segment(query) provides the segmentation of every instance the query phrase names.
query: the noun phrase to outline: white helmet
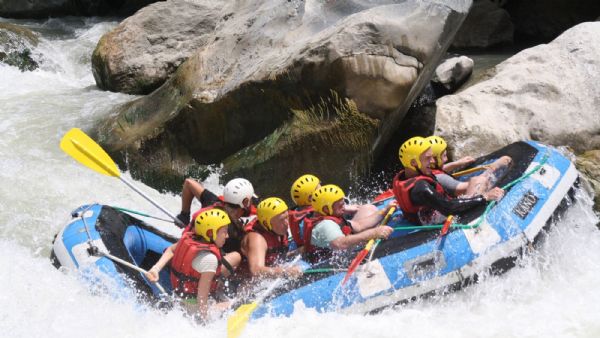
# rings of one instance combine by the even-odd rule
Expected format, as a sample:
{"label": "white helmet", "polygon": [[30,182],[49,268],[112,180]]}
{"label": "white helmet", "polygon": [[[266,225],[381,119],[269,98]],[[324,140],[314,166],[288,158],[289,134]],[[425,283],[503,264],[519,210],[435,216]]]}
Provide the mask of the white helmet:
{"label": "white helmet", "polygon": [[248,180],[241,178],[236,178],[229,181],[225,186],[223,192],[224,202],[240,206],[242,208],[246,208],[243,203],[244,199],[248,199],[249,201],[254,197],[256,197],[252,184]]}

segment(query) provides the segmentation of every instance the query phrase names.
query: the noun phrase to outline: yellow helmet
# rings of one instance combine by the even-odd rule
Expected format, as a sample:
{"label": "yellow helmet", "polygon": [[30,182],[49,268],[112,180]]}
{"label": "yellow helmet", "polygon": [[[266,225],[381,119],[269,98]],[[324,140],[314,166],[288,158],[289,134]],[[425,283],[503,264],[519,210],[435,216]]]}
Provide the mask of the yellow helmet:
{"label": "yellow helmet", "polygon": [[257,216],[258,220],[261,224],[265,225],[268,230],[272,230],[271,219],[276,216],[288,210],[288,206],[282,199],[275,197],[269,197],[259,203],[257,207]]}
{"label": "yellow helmet", "polygon": [[447,145],[446,141],[442,138],[438,136],[431,136],[426,138],[426,140],[430,145],[432,149],[432,153],[436,161],[436,166],[441,169],[443,165],[443,162],[441,158],[442,153],[447,149]]}
{"label": "yellow helmet", "polygon": [[[399,158],[402,164],[405,168],[409,168],[416,171],[422,167],[419,157],[422,153],[426,151],[432,145],[423,138],[418,136],[417,137],[413,137],[403,143],[399,149]],[[414,159],[418,163],[416,168],[410,163]]]}
{"label": "yellow helmet", "polygon": [[291,193],[291,197],[295,204],[299,206],[306,206],[310,205],[310,198],[320,183],[320,180],[316,176],[309,174],[305,174],[300,177],[292,184],[290,192]]}
{"label": "yellow helmet", "polygon": [[323,212],[323,207],[328,206],[329,215],[331,215],[333,210],[333,204],[346,196],[343,191],[340,187],[332,184],[328,184],[320,188],[313,193],[313,199],[311,204],[316,211],[322,215],[328,215]]}
{"label": "yellow helmet", "polygon": [[195,222],[195,233],[200,236],[204,239],[209,242],[214,242],[216,238],[217,231],[221,228],[229,225],[231,221],[228,215],[225,211],[218,209],[214,208],[202,212],[196,217]]}

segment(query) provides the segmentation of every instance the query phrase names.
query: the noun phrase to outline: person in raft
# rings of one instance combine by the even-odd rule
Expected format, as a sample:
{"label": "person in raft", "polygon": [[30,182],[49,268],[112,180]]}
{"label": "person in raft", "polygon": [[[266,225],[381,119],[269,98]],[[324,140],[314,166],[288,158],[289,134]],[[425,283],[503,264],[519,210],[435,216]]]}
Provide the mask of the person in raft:
{"label": "person in raft", "polygon": [[290,277],[295,278],[302,275],[302,270],[299,266],[281,267],[286,260],[288,253],[288,233],[289,221],[288,206],[282,199],[275,197],[269,197],[259,203],[257,207],[257,217],[246,225],[245,229],[247,234],[242,241],[241,250],[247,259],[248,267],[251,276],[261,278]]}
{"label": "person in raft", "polygon": [[485,205],[488,200],[500,200],[505,193],[502,189],[495,187],[479,195],[466,198],[452,198],[435,177],[431,169],[434,164],[434,159],[431,144],[425,139],[421,137],[413,137],[402,144],[399,150],[399,158],[405,169],[397,174],[393,181],[393,192],[399,206],[403,212],[403,216],[411,222],[418,224],[440,224],[444,222],[448,215],[455,215],[479,206]]}
{"label": "person in raft", "polygon": [[356,208],[353,219],[347,220],[343,217],[347,213],[345,195],[341,188],[332,184],[320,187],[313,193],[311,204],[315,212],[314,216],[305,219],[303,232],[305,257],[310,261],[314,262],[330,258],[334,251],[351,249],[366,242],[371,239],[385,239],[394,231],[390,226],[376,226],[381,222],[387,210],[379,211],[374,205],[366,205]]}
{"label": "person in raft", "polygon": [[447,149],[447,144],[445,140],[438,136],[430,136],[425,139],[431,146],[434,163],[432,167],[432,171],[436,179],[444,188],[448,192],[455,197],[462,196],[468,197],[482,194],[486,191],[490,190],[497,182],[501,178],[505,175],[512,162],[511,156],[503,156],[498,159],[489,165],[482,174],[472,177],[467,181],[461,181],[456,179],[449,173],[472,163],[476,160],[469,156],[464,157],[454,162],[448,162]]}
{"label": "person in raft", "polygon": [[[182,198],[181,211],[176,217],[186,226],[190,223],[191,209],[191,205],[194,198],[198,200],[203,207],[214,205],[216,203],[223,202],[235,205],[239,205],[243,210],[242,217],[247,217],[252,214],[256,214],[253,204],[257,199],[252,185],[247,179],[241,178],[236,178],[229,181],[225,186],[224,193],[222,196],[218,196],[211,191],[205,188],[203,184],[191,178],[186,178],[182,188]],[[250,191],[252,197],[245,201],[245,199]],[[225,201],[226,190],[230,192],[227,197],[227,201]],[[233,196],[238,195],[238,200]]]}
{"label": "person in raft", "polygon": [[298,248],[302,247],[304,242],[303,239],[301,225],[306,217],[312,216],[314,210],[311,205],[313,193],[321,186],[319,178],[311,174],[305,174],[295,180],[290,189],[291,200],[297,205],[288,211],[289,217],[289,228],[295,243]]}
{"label": "person in raft", "polygon": [[156,264],[145,274],[146,278],[152,282],[158,281],[160,271],[170,261],[170,277],[174,292],[184,299],[186,307],[196,308],[200,322],[205,322],[208,317],[209,306],[220,312],[225,310],[230,306],[228,302],[215,303],[210,305],[209,296],[215,296],[219,285],[217,281],[220,276],[227,277],[232,274],[232,270],[221,268],[231,266],[235,262],[228,262],[226,257],[221,256],[221,248],[228,237],[228,225],[232,222],[225,211],[216,208],[203,211],[194,219],[194,231],[184,231],[178,242],[167,248]]}
{"label": "person in raft", "polygon": [[[182,194],[182,209],[180,213],[177,217],[181,220],[189,219],[189,215],[192,201],[195,196],[202,204],[203,208],[196,212],[192,217],[193,220],[202,211],[213,209],[219,209],[225,211],[228,215],[232,222],[228,229],[229,233],[229,237],[223,247],[223,251],[227,254],[234,252],[241,253],[241,241],[245,234],[243,217],[249,217],[253,212],[253,200],[257,198],[252,185],[249,181],[243,178],[236,178],[231,180],[225,185],[222,198],[220,198],[198,182],[192,179],[186,179],[184,183]],[[192,229],[189,225],[184,231]]]}

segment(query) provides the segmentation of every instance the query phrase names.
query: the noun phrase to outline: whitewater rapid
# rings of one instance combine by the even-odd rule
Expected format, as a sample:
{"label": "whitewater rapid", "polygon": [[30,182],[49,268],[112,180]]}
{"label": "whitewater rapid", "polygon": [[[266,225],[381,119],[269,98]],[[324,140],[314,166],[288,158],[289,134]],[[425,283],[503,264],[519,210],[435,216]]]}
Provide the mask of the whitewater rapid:
{"label": "whitewater rapid", "polygon": [[[82,166],[61,151],[58,146],[61,136],[73,126],[86,130],[118,104],[132,100],[133,96],[101,91],[96,88],[91,71],[90,56],[100,36],[116,25],[117,21],[72,18],[41,21],[11,21],[42,33],[40,46],[36,50],[43,61],[39,70],[23,73],[13,67],[0,64],[0,269],[0,334],[4,337],[165,337],[203,336],[226,337],[225,320],[219,320],[205,327],[194,325],[177,310],[165,314],[133,303],[94,295],[76,272],[62,272],[55,269],[48,259],[53,237],[69,219],[69,211],[82,204],[96,202],[130,208],[162,217],[161,213],[115,178],[102,176]],[[458,292],[393,308],[372,316],[352,315],[332,313],[322,314],[298,306],[291,318],[264,318],[248,325],[246,337],[411,337],[600,337],[600,259],[600,231],[595,227],[598,220],[591,210],[591,199],[580,191],[575,204],[557,223],[540,249],[519,261],[519,265],[504,275],[489,277]],[[137,186],[173,213],[179,212],[179,196],[159,193],[137,181]],[[211,175],[208,187],[219,190],[218,175]],[[177,233],[177,229],[168,224],[154,223],[169,232]]]}

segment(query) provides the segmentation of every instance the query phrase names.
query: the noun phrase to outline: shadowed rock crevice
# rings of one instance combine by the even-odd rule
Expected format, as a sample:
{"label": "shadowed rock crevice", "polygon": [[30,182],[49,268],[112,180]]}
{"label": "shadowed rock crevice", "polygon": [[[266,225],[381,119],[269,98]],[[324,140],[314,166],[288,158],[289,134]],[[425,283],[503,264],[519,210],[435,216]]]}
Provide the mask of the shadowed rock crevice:
{"label": "shadowed rock crevice", "polygon": [[[292,118],[270,135],[259,142],[238,152],[234,155],[224,160],[224,170],[243,175],[252,175],[255,183],[260,186],[263,193],[271,194],[276,193],[282,196],[287,196],[279,180],[291,181],[297,176],[297,167],[302,167],[309,163],[318,170],[314,171],[323,181],[334,181],[347,187],[353,181],[349,178],[365,174],[369,170],[371,161],[369,148],[377,132],[379,121],[359,112],[356,103],[348,99],[342,99],[334,93],[329,97],[324,99],[317,105],[305,110],[294,110]],[[340,177],[348,177],[342,181]],[[256,176],[256,172],[262,173]]]}

